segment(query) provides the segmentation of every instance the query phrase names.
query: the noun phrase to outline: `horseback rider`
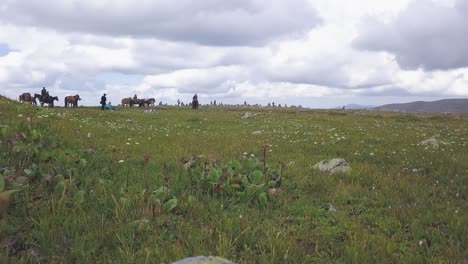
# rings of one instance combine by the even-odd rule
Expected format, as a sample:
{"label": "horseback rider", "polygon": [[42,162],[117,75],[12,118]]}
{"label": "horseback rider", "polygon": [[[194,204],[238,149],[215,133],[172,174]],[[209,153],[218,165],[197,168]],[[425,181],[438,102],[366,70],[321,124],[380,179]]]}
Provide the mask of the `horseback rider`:
{"label": "horseback rider", "polygon": [[44,86],[41,91],[41,99],[39,100],[43,101],[47,98],[45,97],[48,96],[48,92]]}
{"label": "horseback rider", "polygon": [[196,93],[193,97],[193,100],[198,100],[198,97]]}

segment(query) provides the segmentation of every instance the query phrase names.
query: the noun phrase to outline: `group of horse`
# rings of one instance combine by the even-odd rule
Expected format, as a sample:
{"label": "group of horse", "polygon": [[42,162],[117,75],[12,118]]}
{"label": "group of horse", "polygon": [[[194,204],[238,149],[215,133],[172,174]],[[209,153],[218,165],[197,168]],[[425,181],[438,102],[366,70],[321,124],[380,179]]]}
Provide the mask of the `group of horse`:
{"label": "group of horse", "polygon": [[129,97],[121,100],[121,103],[122,107],[128,106],[130,107],[134,107],[132,106],[137,105],[140,107],[150,106],[154,106],[156,100],[154,99],[156,98],[140,99],[136,99]]}
{"label": "group of horse", "polygon": [[[41,105],[48,104],[49,107],[54,107],[54,101],[58,101],[58,97],[55,96],[36,94],[35,93],[33,97],[30,93],[24,93],[19,96],[19,101],[22,103],[29,103],[37,105],[36,99],[38,99]],[[136,99],[129,97],[121,100],[121,104],[123,107],[127,106],[132,107],[137,104],[140,107],[151,106],[155,106],[155,98],[141,99]],[[67,107],[78,108],[78,101],[81,100],[79,94],[71,96],[66,96],[64,99],[66,109]],[[192,102],[192,109],[198,109],[199,105],[198,100],[195,98]]]}
{"label": "group of horse", "polygon": [[[28,103],[32,104],[37,105],[37,103],[36,99],[38,99],[40,103],[41,106],[44,106],[44,104],[48,104],[49,107],[54,107],[54,101],[58,101],[59,100],[57,96],[44,95],[38,94],[34,94],[34,96],[33,96],[29,93],[24,93],[19,96],[19,101],[22,103]],[[77,95],[69,96],[64,97],[65,107],[69,107],[76,108],[78,107],[78,101],[82,99],[80,97],[77,93]]]}

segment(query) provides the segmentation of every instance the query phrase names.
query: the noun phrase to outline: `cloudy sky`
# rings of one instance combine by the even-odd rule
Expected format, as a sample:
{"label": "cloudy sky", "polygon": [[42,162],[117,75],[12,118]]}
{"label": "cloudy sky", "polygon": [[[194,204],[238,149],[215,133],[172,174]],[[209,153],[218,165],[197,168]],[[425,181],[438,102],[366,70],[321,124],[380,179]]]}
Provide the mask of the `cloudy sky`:
{"label": "cloudy sky", "polygon": [[121,98],[136,95],[174,104],[178,99],[188,102],[195,92],[204,104],[212,100],[227,103],[265,103],[270,102],[319,108],[332,107],[352,103],[371,105],[419,100],[435,100],[443,98],[468,98],[468,0],[196,0],[161,1],[156,0],[1,0],[0,5],[0,94],[16,99],[21,92],[39,93],[43,85],[54,95],[58,95],[62,104],[64,95],[81,94],[83,105],[97,105],[101,94],[107,92],[109,100],[117,103]]}

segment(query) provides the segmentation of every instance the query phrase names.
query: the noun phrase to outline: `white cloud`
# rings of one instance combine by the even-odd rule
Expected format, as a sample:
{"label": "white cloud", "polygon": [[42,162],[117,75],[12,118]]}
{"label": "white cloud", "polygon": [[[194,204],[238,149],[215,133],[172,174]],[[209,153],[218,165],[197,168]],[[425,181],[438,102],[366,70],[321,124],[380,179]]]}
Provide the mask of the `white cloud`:
{"label": "white cloud", "polygon": [[[465,48],[453,32],[465,32],[466,26],[458,22],[464,19],[459,12],[468,6],[459,0],[439,0],[434,4],[429,0],[424,3],[420,0],[375,1],[369,0],[343,1],[339,0],[285,1],[246,0],[231,2],[213,0],[180,2],[168,4],[163,1],[139,1],[137,5],[132,1],[118,0],[109,5],[107,1],[53,1],[46,5],[40,2],[6,0],[0,8],[0,42],[5,44],[12,50],[0,59],[0,86],[3,94],[16,98],[19,91],[38,92],[43,85],[61,98],[66,95],[80,93],[84,105],[96,105],[101,94],[106,91],[113,104],[136,93],[140,96],[175,103],[178,98],[187,102],[195,92],[205,101],[215,100],[241,104],[245,99],[250,103],[270,101],[325,107],[354,102],[387,102],[391,99],[458,97],[468,96]],[[425,24],[422,19],[439,9],[447,11],[439,14],[439,19]],[[414,7],[425,6],[428,13],[417,14]],[[451,41],[435,38],[433,34],[441,32]],[[446,47],[420,44],[439,44],[439,40]]]}
{"label": "white cloud", "polygon": [[400,13],[396,19],[389,23],[385,23],[374,17],[365,19],[362,26],[363,30],[362,34],[356,41],[355,45],[359,48],[366,50],[381,51],[386,51],[394,54],[399,64],[404,68],[422,68],[430,70],[443,69],[455,69],[468,66],[468,46],[464,44],[468,41],[468,2],[464,0],[458,0],[452,5],[445,3],[423,0],[415,0],[409,5],[407,9]]}

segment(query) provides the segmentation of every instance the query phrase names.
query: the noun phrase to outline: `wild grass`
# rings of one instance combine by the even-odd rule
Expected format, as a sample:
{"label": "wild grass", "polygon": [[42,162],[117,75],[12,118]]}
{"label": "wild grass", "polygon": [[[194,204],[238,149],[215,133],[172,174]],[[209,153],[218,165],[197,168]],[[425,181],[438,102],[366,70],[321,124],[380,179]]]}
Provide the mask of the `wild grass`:
{"label": "wild grass", "polygon": [[[199,255],[217,255],[242,263],[320,263],[324,262],[387,263],[464,262],[468,257],[466,249],[468,233],[467,197],[468,175],[468,116],[440,116],[350,111],[301,111],[297,109],[249,109],[257,114],[252,118],[240,119],[246,108],[206,108],[195,111],[188,108],[166,107],[148,115],[137,108],[108,112],[93,108],[63,109],[37,109],[2,98],[0,102],[0,129],[1,133],[0,176],[6,183],[6,190],[19,190],[12,194],[0,224],[0,262],[30,263],[35,262],[61,263],[66,262],[169,263],[185,257]],[[322,174],[311,167],[322,159],[345,158],[353,169],[350,174]],[[433,136],[442,142],[438,149],[417,145],[421,141]],[[232,161],[242,165],[237,171],[233,169],[225,179],[223,169],[233,168]],[[266,162],[264,167],[262,150],[266,147]],[[255,170],[267,178],[256,178]],[[281,185],[274,181],[281,175]]]}

